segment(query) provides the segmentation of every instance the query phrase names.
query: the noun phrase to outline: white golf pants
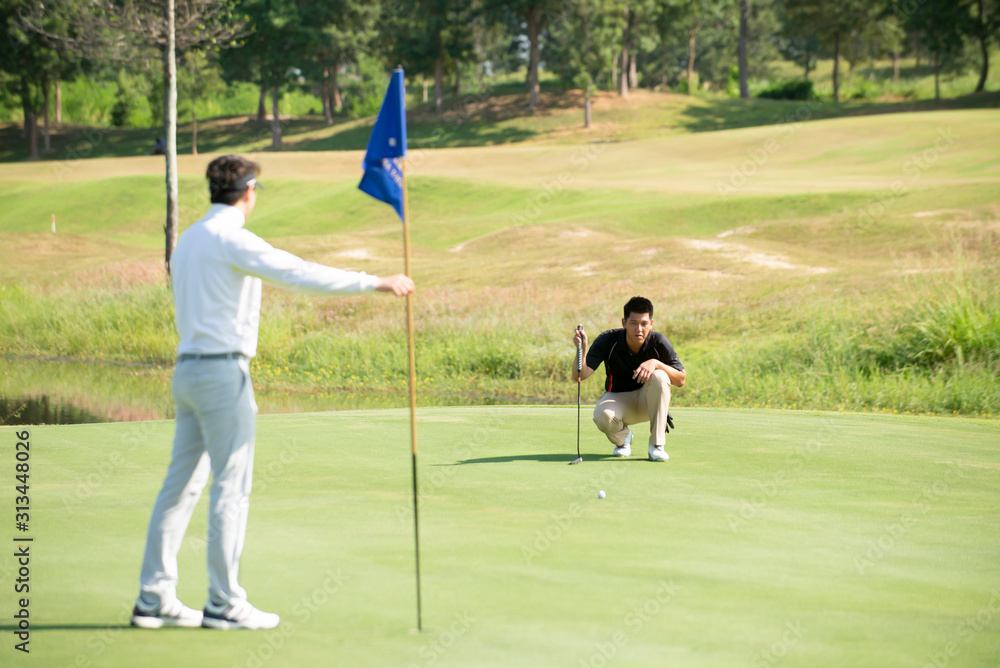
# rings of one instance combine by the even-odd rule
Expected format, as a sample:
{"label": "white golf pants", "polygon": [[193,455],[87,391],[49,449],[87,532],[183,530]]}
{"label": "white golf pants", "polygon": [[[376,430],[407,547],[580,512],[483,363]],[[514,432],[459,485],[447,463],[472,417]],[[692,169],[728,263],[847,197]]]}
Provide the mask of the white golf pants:
{"label": "white golf pants", "polygon": [[246,592],[238,583],[239,562],[244,543],[252,480],[255,428],[257,411],[247,359],[203,359],[179,361],[173,374],[173,394],[176,404],[176,429],[171,460],[163,485],[154,506],[149,526],[140,580],[140,602],[149,609],[175,599],[178,576],[177,556],[194,509],[211,474],[207,551],[210,601],[218,606],[246,598]]}
{"label": "white golf pants", "polygon": [[593,419],[599,430],[603,432],[614,445],[621,446],[627,433],[627,425],[650,421],[649,446],[665,446],[666,425],[671,396],[669,376],[663,370],[656,370],[652,376],[639,390],[614,393],[608,392],[602,395],[595,408]]}

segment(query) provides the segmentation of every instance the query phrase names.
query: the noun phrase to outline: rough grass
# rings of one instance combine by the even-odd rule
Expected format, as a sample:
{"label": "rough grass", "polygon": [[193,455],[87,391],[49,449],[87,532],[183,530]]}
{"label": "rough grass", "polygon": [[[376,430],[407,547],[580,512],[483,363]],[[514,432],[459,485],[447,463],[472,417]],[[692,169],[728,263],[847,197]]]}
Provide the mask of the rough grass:
{"label": "rough grass", "polygon": [[[575,399],[565,373],[572,353],[567,334],[580,321],[592,334],[617,324],[620,305],[630,294],[645,293],[657,304],[657,326],[672,339],[691,371],[691,382],[677,397],[691,405],[771,406],[979,414],[999,414],[994,347],[1000,202],[999,115],[990,111],[947,112],[830,120],[629,142],[412,151],[411,199],[417,303],[419,383],[424,397],[467,395],[558,401]],[[0,193],[14,205],[0,209],[0,350],[6,354],[170,364],[174,347],[169,295],[160,264],[162,179],[155,159],[81,160],[53,181],[46,165],[0,167]],[[379,390],[399,396],[405,390],[404,324],[401,303],[388,298],[314,299],[268,290],[255,375],[262,390],[304,392]],[[320,262],[380,274],[401,270],[401,228],[391,212],[356,191],[359,153],[262,154],[267,185],[250,226],[276,244]],[[182,160],[182,223],[194,221],[207,204],[199,176],[205,157]],[[57,213],[58,234],[47,232],[52,212]]]}

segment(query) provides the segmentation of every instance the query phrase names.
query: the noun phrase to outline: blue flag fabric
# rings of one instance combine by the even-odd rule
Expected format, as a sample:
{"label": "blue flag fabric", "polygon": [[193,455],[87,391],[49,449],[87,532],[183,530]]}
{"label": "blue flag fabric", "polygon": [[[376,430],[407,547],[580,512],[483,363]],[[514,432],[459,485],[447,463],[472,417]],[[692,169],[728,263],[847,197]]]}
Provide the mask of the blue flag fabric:
{"label": "blue flag fabric", "polygon": [[358,188],[376,199],[392,205],[401,219],[405,224],[403,206],[403,178],[401,162],[407,151],[404,75],[403,69],[395,69],[392,74],[386,95],[369,139],[363,164],[364,174]]}

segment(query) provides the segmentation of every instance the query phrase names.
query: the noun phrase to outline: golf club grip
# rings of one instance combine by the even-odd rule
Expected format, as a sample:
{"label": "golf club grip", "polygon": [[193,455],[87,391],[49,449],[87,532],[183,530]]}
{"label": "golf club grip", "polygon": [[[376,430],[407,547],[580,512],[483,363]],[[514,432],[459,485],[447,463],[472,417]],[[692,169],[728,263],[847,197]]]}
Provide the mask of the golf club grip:
{"label": "golf club grip", "polygon": [[[581,338],[581,343],[577,344],[577,367],[578,375],[582,370],[582,335]],[[582,325],[578,325],[577,331],[582,333],[583,330]]]}

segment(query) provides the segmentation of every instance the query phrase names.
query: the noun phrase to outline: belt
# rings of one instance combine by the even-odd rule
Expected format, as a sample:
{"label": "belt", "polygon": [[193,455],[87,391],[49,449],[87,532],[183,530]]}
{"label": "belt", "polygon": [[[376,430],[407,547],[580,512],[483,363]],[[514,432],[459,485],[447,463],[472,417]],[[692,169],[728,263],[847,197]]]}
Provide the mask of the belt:
{"label": "belt", "polygon": [[178,355],[178,361],[199,360],[234,359],[232,360],[247,359],[245,354],[238,352],[231,352],[229,353],[199,354],[186,353]]}

